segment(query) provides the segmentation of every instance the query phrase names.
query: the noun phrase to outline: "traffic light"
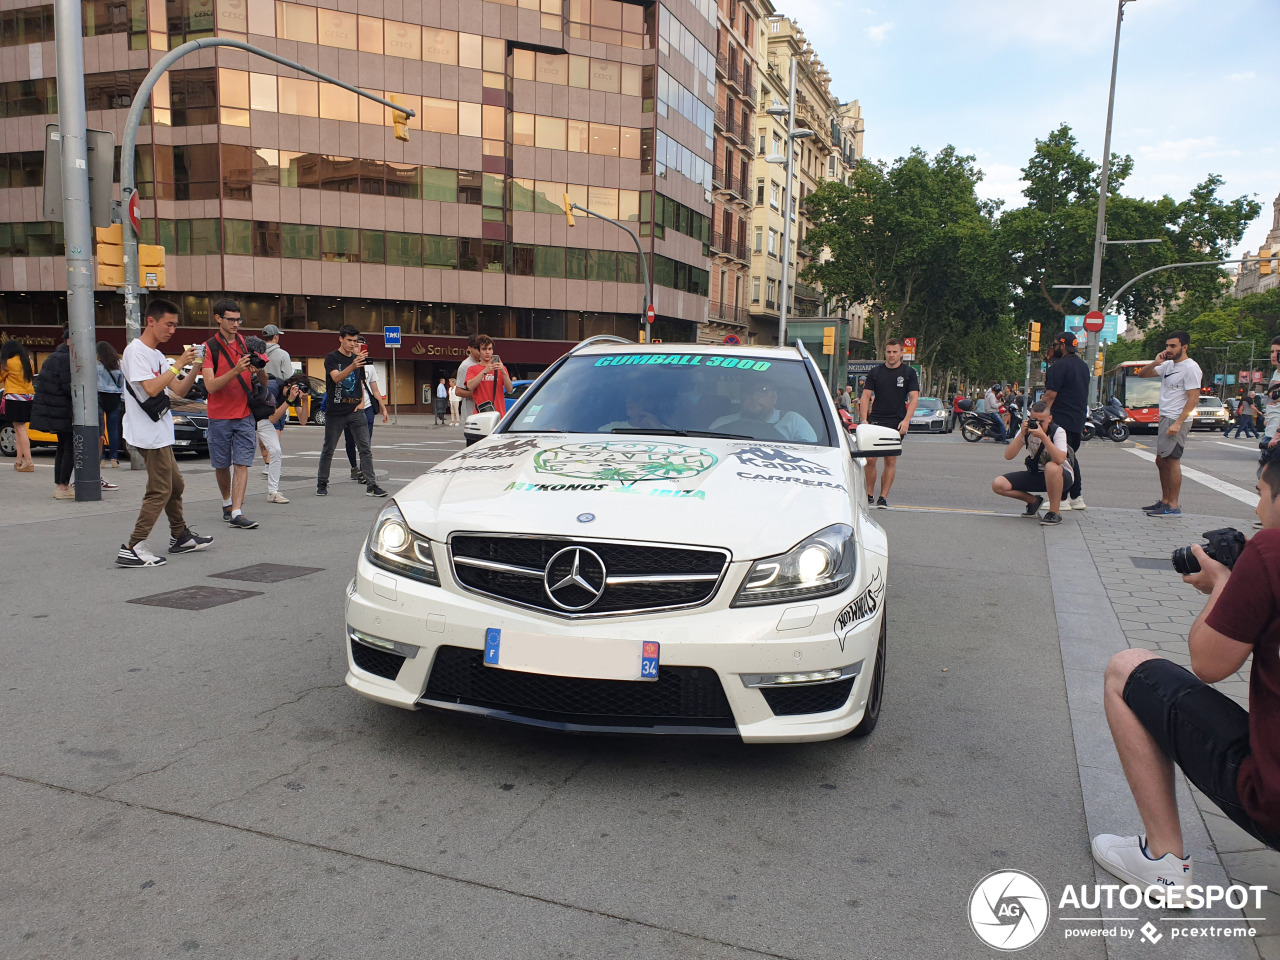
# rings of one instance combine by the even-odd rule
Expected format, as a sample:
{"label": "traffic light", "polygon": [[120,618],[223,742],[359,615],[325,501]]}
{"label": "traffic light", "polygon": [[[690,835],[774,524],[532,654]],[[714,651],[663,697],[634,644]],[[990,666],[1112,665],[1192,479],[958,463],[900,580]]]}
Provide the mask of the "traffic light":
{"label": "traffic light", "polygon": [[1099,349],[1095,363],[1094,376],[1099,377],[1103,376],[1104,366],[1104,350]]}
{"label": "traffic light", "polygon": [[1037,322],[1031,322],[1029,332],[1029,341],[1028,348],[1030,353],[1037,353],[1040,349],[1040,335],[1041,325]]}
{"label": "traffic light", "polygon": [[[409,142],[408,127],[408,114],[401,111],[392,111],[392,117],[395,134],[395,138],[405,142]],[[394,104],[400,105],[404,102],[397,94],[390,94],[388,98]]]}
{"label": "traffic light", "polygon": [[1258,251],[1259,263],[1259,275],[1270,275],[1273,271],[1272,257],[1280,255],[1280,249],[1274,250],[1263,248]]}
{"label": "traffic light", "polygon": [[98,286],[109,287],[121,287],[125,285],[123,261],[123,239],[122,224],[113,222],[108,228],[96,228],[96,253],[97,263],[96,280]]}
{"label": "traffic light", "polygon": [[572,210],[572,202],[568,193],[563,194],[563,204],[568,226],[575,227],[575,219]]}
{"label": "traffic light", "polygon": [[158,245],[138,244],[138,253],[140,272],[140,282],[141,286],[154,289],[166,287],[165,270],[165,247]]}
{"label": "traffic light", "polygon": [[831,355],[835,353],[835,345],[836,327],[824,327],[823,334],[823,347],[822,352],[826,355]]}

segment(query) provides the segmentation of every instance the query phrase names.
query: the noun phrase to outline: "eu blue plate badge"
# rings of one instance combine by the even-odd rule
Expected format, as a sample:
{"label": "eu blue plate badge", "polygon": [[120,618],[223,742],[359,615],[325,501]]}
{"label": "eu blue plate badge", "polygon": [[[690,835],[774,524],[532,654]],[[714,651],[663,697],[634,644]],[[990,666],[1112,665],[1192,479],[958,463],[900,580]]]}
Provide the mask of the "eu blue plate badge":
{"label": "eu blue plate badge", "polygon": [[485,663],[491,665],[497,665],[499,661],[499,653],[501,633],[501,628],[488,628],[486,632],[485,659]]}

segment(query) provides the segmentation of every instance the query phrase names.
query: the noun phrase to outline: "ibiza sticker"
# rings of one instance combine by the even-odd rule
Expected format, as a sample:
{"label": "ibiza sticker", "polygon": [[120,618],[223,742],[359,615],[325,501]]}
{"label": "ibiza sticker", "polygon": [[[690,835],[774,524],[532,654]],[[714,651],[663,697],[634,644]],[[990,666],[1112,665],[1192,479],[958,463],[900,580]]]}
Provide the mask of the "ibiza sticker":
{"label": "ibiza sticker", "polygon": [[845,649],[845,642],[850,632],[860,624],[872,618],[882,605],[884,583],[881,572],[877,570],[870,584],[838,614],[834,623],[834,630],[838,638],[841,650]]}
{"label": "ibiza sticker", "polygon": [[684,480],[704,474],[719,462],[714,454],[703,448],[663,442],[621,441],[599,441],[558,445],[541,450],[533,457],[535,472],[571,479],[616,482],[624,484],[663,480]]}

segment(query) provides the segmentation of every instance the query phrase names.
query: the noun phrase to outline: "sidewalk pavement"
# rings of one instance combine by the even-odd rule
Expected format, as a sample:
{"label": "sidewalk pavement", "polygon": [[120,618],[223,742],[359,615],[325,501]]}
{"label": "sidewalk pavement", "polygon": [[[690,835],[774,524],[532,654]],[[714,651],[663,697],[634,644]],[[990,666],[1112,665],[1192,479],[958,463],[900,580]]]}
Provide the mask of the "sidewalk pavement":
{"label": "sidewalk pavement", "polygon": [[[1204,604],[1204,597],[1182,582],[1169,563],[1174,548],[1201,541],[1203,530],[1239,524],[1239,520],[1199,516],[1152,519],[1135,510],[1092,508],[1071,514],[1078,523],[1045,530],[1076,753],[1090,834],[1140,832],[1142,828],[1111,740],[1102,706],[1102,673],[1112,654],[1127,647],[1144,647],[1189,667],[1187,633]],[[1199,883],[1267,884],[1262,910],[1245,910],[1258,934],[1254,941],[1222,939],[1183,943],[1184,956],[1215,957],[1280,958],[1280,853],[1267,848],[1233,824],[1179,773],[1177,783],[1184,835]],[[1249,661],[1240,672],[1215,686],[1247,708]],[[1143,945],[1128,941],[1108,941],[1108,956],[1137,955]],[[1099,882],[1115,882],[1099,869]],[[1167,942],[1165,946],[1176,951],[1179,945]]]}

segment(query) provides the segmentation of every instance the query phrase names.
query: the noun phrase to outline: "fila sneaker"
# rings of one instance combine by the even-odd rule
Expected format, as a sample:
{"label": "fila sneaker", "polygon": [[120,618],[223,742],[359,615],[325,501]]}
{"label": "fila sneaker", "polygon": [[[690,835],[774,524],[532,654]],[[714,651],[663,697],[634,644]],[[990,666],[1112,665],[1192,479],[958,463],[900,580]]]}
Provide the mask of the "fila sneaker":
{"label": "fila sneaker", "polygon": [[1193,866],[1190,858],[1182,859],[1171,852],[1158,859],[1154,859],[1147,854],[1146,838],[1138,836],[1121,837],[1116,835],[1102,834],[1092,839],[1092,851],[1095,861],[1105,870],[1121,880],[1142,887],[1156,886],[1165,889],[1190,886],[1193,882]]}

